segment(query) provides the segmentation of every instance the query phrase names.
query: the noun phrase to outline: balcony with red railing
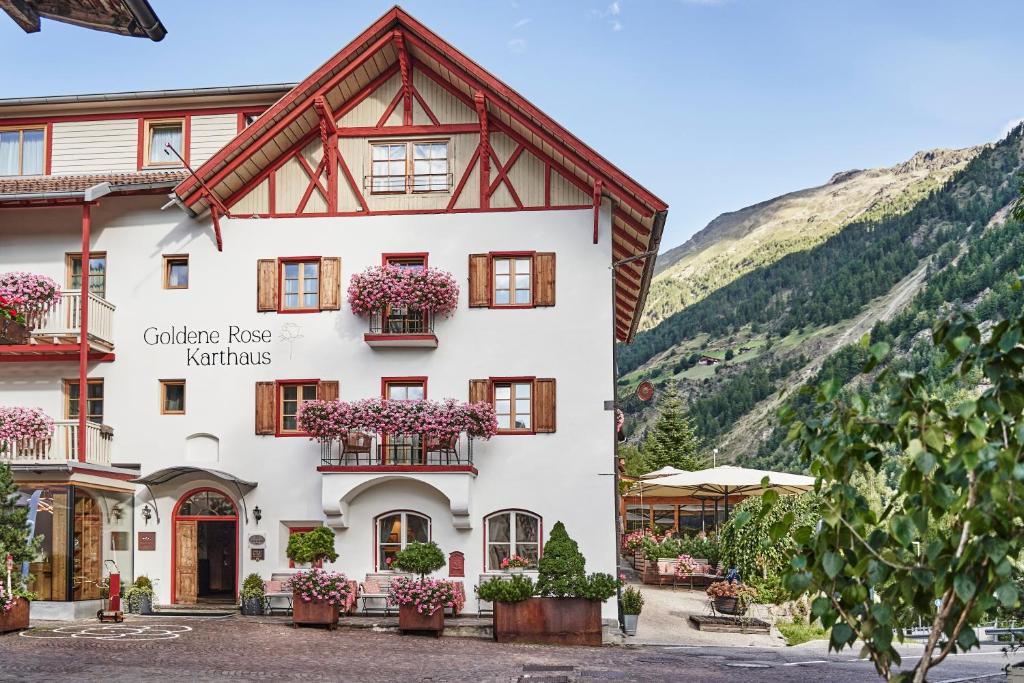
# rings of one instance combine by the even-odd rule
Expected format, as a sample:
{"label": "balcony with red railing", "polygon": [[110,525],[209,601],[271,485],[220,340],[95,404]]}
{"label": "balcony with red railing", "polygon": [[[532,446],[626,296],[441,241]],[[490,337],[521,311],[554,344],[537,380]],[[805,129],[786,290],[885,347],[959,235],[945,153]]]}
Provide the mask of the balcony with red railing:
{"label": "balcony with red railing", "polygon": [[320,442],[321,456],[320,471],[384,472],[409,471],[462,471],[476,473],[473,463],[473,437],[464,433],[442,438],[416,434],[377,434],[360,431],[352,431],[339,438]]}
{"label": "balcony with red railing", "polygon": [[434,313],[405,307],[390,307],[386,309],[372,312],[369,317],[369,330],[364,336],[364,340],[369,346],[377,348],[437,348],[438,340],[434,330]]}

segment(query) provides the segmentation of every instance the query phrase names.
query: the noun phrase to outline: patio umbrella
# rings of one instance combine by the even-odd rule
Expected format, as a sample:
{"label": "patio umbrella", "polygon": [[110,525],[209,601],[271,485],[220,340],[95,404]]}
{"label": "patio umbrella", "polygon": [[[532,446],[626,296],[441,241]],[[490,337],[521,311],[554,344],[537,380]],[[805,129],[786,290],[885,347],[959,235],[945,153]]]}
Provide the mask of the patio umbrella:
{"label": "patio umbrella", "polygon": [[682,470],[671,466],[666,466],[659,469],[641,475],[637,478],[644,480],[658,478],[678,474],[682,474],[686,472],[686,470]]}

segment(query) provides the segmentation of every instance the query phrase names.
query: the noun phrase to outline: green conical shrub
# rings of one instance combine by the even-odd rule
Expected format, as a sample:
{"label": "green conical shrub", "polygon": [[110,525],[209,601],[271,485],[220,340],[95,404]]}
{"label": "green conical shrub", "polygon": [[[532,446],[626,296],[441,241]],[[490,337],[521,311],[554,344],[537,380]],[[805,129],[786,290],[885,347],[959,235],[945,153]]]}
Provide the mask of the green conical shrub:
{"label": "green conical shrub", "polygon": [[558,521],[552,528],[542,556],[539,562],[539,573],[537,587],[537,593],[544,596],[561,597],[570,597],[578,594],[582,585],[586,580],[585,567],[585,558],[579,550],[577,543],[569,536],[562,522]]}

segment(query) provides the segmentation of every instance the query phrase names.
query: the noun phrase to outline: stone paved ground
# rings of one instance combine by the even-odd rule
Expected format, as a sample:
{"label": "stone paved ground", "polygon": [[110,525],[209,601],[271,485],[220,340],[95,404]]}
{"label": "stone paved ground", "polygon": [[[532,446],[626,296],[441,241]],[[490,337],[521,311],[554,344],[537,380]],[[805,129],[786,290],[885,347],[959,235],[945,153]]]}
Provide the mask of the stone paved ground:
{"label": "stone paved ground", "polygon": [[[568,648],[502,644],[471,638],[428,638],[375,632],[368,629],[341,629],[331,632],[312,628],[292,629],[287,619],[272,620],[234,616],[222,619],[173,617],[130,618],[122,625],[104,629],[94,622],[47,626],[22,633],[0,636],[0,681],[100,681],[114,683],[144,681],[264,681],[268,680],[381,682],[444,681],[557,683],[571,681],[759,681],[876,681],[868,664],[854,660],[852,655],[829,656],[819,649],[798,648],[640,647]],[[954,658],[932,681],[946,681],[996,673],[1007,663],[999,652]],[[544,667],[565,667],[555,671]]]}

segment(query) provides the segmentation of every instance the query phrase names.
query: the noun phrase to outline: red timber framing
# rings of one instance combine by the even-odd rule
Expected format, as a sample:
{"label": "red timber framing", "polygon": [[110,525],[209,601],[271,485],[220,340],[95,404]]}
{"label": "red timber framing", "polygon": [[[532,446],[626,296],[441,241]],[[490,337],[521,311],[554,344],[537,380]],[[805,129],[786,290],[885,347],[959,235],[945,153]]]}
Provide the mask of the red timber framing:
{"label": "red timber framing", "polygon": [[[601,202],[609,200],[612,214],[612,259],[619,260],[658,251],[668,206],[511,89],[398,7],[388,12],[272,106],[174,190],[177,197],[197,217],[216,206],[215,214],[230,216],[239,202],[255,196],[256,214],[239,206],[237,216],[344,216],[569,209],[594,211],[593,243],[598,243]],[[369,165],[350,156],[351,139],[465,136],[472,134],[477,141],[453,155],[449,146],[449,191],[418,197],[412,208],[399,209],[370,192],[363,177]],[[618,339],[628,342],[635,332],[653,271],[653,257],[644,257],[616,269],[616,327]],[[288,163],[293,184],[297,166],[305,176],[305,190],[298,199],[289,195],[285,207],[279,173]],[[516,184],[526,157],[533,168],[543,169],[543,179],[532,179],[530,191]],[[370,119],[354,114],[350,126],[343,119],[370,98],[379,103]],[[450,107],[437,108],[436,97],[446,97],[469,112],[448,120]],[[323,201],[310,204],[315,192]]]}

